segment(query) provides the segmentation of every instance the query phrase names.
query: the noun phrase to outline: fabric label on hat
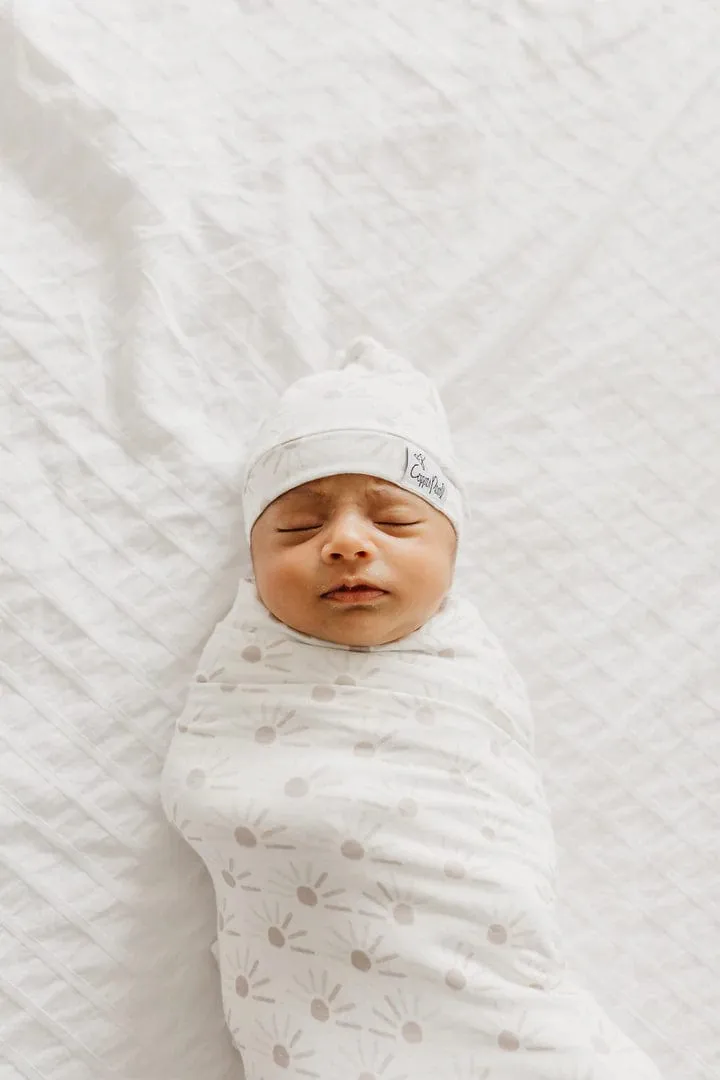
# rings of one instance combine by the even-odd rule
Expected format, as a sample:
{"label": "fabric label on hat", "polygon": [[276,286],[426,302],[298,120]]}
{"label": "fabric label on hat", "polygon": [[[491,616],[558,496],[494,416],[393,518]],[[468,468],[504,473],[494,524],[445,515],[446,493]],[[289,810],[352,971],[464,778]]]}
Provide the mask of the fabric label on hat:
{"label": "fabric label on hat", "polygon": [[406,462],[402,482],[409,490],[415,490],[423,497],[441,506],[445,503],[448,493],[448,481],[440,468],[425,452],[410,444],[406,444]]}

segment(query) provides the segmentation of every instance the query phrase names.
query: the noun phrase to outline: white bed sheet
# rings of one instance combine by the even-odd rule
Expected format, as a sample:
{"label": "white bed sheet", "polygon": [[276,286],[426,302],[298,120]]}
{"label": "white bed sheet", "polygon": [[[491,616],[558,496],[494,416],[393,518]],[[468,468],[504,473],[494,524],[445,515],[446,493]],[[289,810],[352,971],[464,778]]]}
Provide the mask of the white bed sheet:
{"label": "white bed sheet", "polygon": [[20,0],[0,7],[0,1080],[228,1080],[242,1075],[225,1033],[209,945],[213,935],[213,900],[198,861],[169,834],[157,801],[158,770],[200,646],[227,605],[244,562],[237,483],[246,434],[283,385],[364,331],[407,353],[440,381],[467,466],[476,514],[462,567],[489,623],[500,633],[530,685],[560,850],[561,914],[578,969],[608,1010],[674,1080],[707,1080],[720,1074],[720,422],[719,8],[701,0],[419,0],[415,3],[232,0]]}

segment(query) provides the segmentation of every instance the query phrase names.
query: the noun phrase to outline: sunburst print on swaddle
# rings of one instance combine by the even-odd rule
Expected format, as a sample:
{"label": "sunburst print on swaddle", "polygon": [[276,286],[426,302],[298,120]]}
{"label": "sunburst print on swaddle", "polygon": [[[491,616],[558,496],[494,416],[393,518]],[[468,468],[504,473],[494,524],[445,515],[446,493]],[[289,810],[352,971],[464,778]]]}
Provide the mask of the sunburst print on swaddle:
{"label": "sunburst print on swaddle", "polygon": [[[217,956],[226,1022],[251,1080],[659,1080],[653,1064],[607,1017],[569,970],[555,912],[555,848],[550,813],[535,755],[532,713],[522,680],[473,605],[452,589],[425,625],[387,644],[356,646],[310,637],[286,626],[264,607],[251,576],[241,582],[231,611],[216,628],[202,656],[162,774],[166,814],[207,865],[217,895]],[[244,492],[246,534],[274,497],[331,469],[379,476],[420,495],[448,516],[461,537],[464,505],[447,424],[435,388],[404,362],[367,343],[351,351],[343,370],[310,377],[289,391],[250,449]],[[407,467],[413,445],[428,469],[420,486]]]}

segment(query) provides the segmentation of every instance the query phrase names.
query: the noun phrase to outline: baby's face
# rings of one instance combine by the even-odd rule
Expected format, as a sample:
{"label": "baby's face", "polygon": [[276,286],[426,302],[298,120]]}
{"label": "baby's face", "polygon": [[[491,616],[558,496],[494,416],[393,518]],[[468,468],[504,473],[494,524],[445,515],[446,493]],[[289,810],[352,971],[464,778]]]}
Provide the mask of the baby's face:
{"label": "baby's face", "polygon": [[[258,595],[265,606],[279,621],[304,634],[345,645],[365,646],[383,644],[400,639],[421,627],[438,609],[451,586],[457,539],[451,521],[421,498],[389,482],[365,475],[341,474],[314,481],[287,492],[270,505],[257,520],[251,534],[251,549]],[[337,587],[358,582],[371,588],[334,592]]]}

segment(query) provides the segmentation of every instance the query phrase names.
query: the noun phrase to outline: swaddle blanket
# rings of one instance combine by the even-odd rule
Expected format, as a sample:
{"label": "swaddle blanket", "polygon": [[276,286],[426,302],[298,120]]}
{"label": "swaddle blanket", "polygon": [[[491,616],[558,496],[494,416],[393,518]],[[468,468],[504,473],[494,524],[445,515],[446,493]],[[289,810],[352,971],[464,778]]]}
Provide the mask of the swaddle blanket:
{"label": "swaddle blanket", "polygon": [[425,627],[398,642],[364,649],[334,645],[293,632],[264,610],[250,581],[244,581],[230,615],[216,627],[204,653],[162,775],[165,812],[208,866],[217,896],[217,949],[226,1019],[250,1080],[655,1080],[658,1072],[644,1054],[616,1028],[569,973],[554,916],[554,843],[548,807],[533,754],[532,720],[522,684],[500,646],[469,602],[452,594]]}

